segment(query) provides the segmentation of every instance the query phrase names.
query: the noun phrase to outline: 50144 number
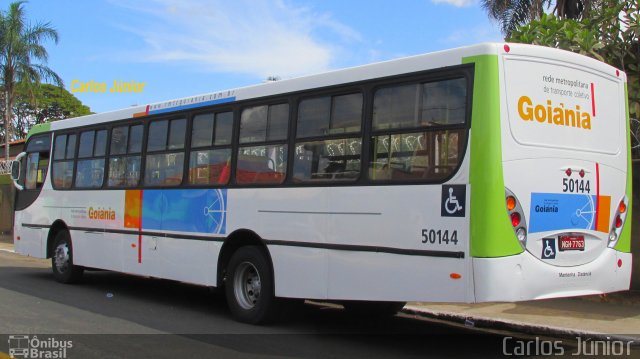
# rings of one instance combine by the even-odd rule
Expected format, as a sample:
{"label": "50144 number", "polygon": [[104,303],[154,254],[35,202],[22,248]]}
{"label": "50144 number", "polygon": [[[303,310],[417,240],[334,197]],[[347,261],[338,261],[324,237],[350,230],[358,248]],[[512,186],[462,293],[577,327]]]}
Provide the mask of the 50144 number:
{"label": "50144 number", "polygon": [[590,193],[590,184],[589,180],[577,179],[563,178],[563,192],[578,193]]}
{"label": "50144 number", "polygon": [[422,236],[423,238],[422,243],[427,244],[447,244],[451,243],[457,246],[458,242],[457,235],[457,230],[451,230],[453,231],[446,230],[422,229]]}

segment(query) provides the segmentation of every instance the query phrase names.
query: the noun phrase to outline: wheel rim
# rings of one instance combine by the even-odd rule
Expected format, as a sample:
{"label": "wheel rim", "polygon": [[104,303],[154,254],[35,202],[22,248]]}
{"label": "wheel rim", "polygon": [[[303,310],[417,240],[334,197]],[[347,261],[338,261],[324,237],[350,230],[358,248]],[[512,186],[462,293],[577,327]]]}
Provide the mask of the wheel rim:
{"label": "wheel rim", "polygon": [[63,273],[68,269],[70,260],[69,253],[69,249],[67,243],[61,243],[55,248],[54,260],[55,266],[58,272]]}
{"label": "wheel rim", "polygon": [[237,303],[244,309],[247,310],[254,308],[259,300],[261,292],[261,281],[260,276],[255,266],[251,263],[247,262],[243,262],[238,267],[234,279],[234,292]]}

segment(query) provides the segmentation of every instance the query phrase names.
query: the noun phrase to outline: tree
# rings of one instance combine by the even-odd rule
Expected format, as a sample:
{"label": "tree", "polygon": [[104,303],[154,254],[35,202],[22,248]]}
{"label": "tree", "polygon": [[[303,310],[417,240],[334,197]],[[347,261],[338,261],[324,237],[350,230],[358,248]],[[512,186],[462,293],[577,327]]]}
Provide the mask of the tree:
{"label": "tree", "polygon": [[[33,25],[27,24],[23,7],[24,1],[18,1],[10,4],[7,12],[0,13],[0,75],[2,83],[2,91],[4,96],[5,150],[5,158],[9,159],[9,144],[14,103],[18,84],[27,88],[34,84],[39,84],[43,80],[49,80],[62,87],[62,80],[56,73],[45,65],[49,55],[41,43],[45,40],[53,40],[56,44],[58,40],[58,32],[51,27],[49,23],[37,23]],[[32,60],[36,60],[41,63],[33,63]]]}
{"label": "tree", "polygon": [[38,86],[33,86],[26,88],[19,86],[16,90],[16,97],[13,109],[13,124],[14,132],[11,140],[26,138],[25,137],[32,125],[91,114],[90,109],[64,88],[48,84],[42,84]]}
{"label": "tree", "polygon": [[507,37],[519,26],[540,18],[545,13],[545,9],[551,10],[552,5],[554,5],[551,12],[561,19],[580,19],[587,16],[594,4],[597,0],[492,0],[482,0],[482,6],[487,11],[490,18],[499,22],[503,33]]}
{"label": "tree", "polygon": [[[583,18],[579,20],[558,18],[552,14],[543,14],[538,20],[534,20],[514,30],[507,41],[533,44],[559,48],[575,52],[598,59],[626,72],[630,116],[632,120],[632,134],[640,132],[640,128],[636,128],[640,117],[640,2],[636,1],[620,2],[616,0],[599,0],[597,6],[592,7],[588,18]],[[639,138],[635,138],[635,147],[640,149]]]}

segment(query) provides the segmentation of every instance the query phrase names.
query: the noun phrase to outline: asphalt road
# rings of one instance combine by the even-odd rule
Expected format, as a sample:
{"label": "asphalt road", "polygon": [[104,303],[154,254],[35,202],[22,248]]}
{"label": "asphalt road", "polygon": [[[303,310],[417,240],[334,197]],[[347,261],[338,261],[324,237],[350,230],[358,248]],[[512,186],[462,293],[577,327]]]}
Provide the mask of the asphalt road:
{"label": "asphalt road", "polygon": [[31,340],[35,334],[40,342],[71,342],[72,347],[58,353],[68,358],[309,358],[422,358],[457,357],[492,358],[502,356],[503,336],[402,315],[379,321],[351,316],[336,306],[300,304],[288,306],[281,320],[270,326],[251,326],[233,321],[222,296],[206,288],[170,281],[138,277],[103,271],[86,272],[82,284],[64,285],[53,281],[49,262],[0,251],[0,358],[9,351],[10,335],[28,335]]}

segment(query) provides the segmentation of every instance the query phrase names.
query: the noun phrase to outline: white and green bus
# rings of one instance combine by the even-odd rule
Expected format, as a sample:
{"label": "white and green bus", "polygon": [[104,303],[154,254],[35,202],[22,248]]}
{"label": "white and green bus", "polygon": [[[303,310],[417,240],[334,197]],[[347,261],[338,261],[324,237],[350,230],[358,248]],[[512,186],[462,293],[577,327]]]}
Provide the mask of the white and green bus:
{"label": "white and green bus", "polygon": [[14,243],[17,253],[51,260],[55,279],[63,283],[78,282],[85,268],[95,268],[224,288],[232,314],[240,321],[256,323],[270,319],[284,297],[342,302],[348,308],[366,308],[383,312],[398,310],[406,301],[472,302],[516,301],[628,290],[631,273],[630,241],[631,177],[626,75],[612,66],[570,52],[520,44],[482,44],[298,78],[240,88],[49,123],[33,129],[13,175],[17,188]]}

